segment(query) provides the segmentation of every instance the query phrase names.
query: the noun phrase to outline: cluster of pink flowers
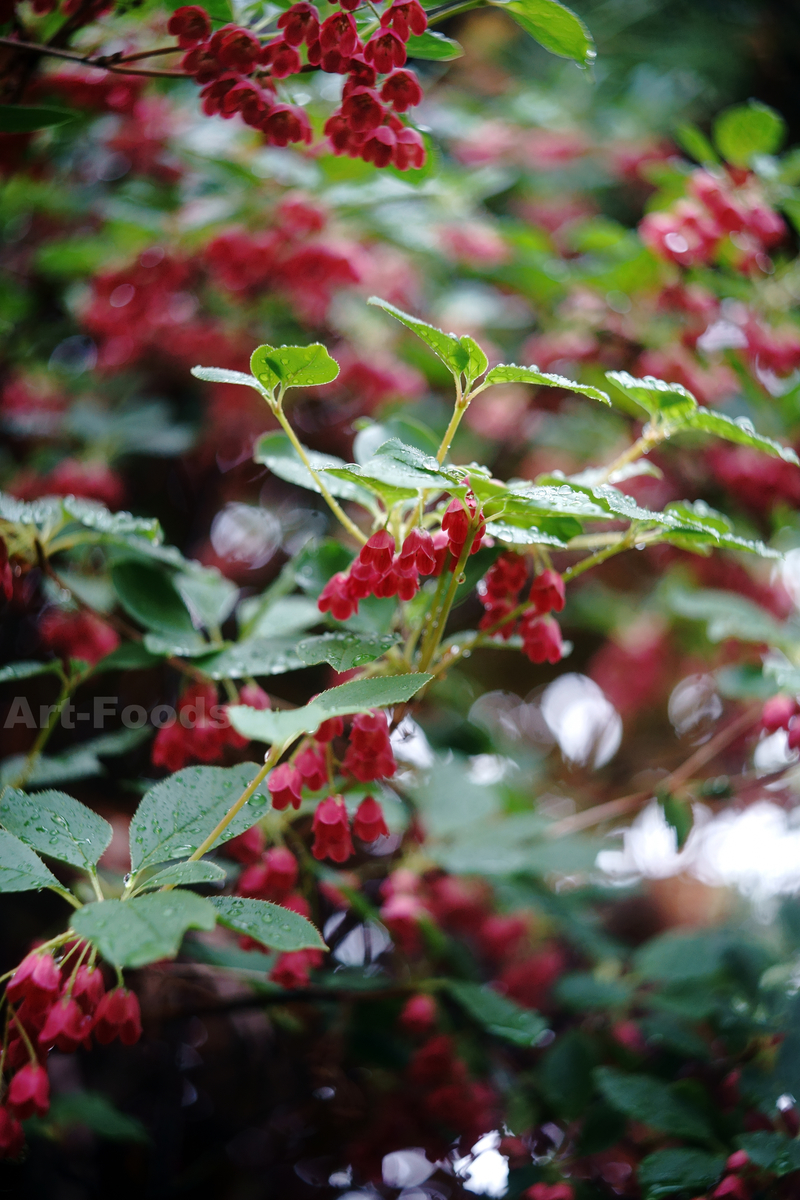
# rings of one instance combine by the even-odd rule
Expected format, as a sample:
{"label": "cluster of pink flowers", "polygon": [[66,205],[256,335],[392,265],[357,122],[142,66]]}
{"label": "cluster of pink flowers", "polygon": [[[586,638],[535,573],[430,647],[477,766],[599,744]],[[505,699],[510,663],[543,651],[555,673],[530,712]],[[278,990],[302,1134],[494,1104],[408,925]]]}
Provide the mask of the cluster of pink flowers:
{"label": "cluster of pink flowers", "polygon": [[119,636],[113,628],[93,613],[88,611],[68,612],[54,607],[44,610],[39,622],[39,634],[45,647],[59,655],[63,660],[78,659],[94,665],[117,648],[120,642]]}
{"label": "cluster of pink flowers", "polygon": [[[194,761],[205,763],[219,762],[223,757],[226,748],[243,749],[248,741],[233,729],[227,714],[227,706],[218,703],[216,686],[212,683],[193,683],[183,693],[179,702],[177,718],[159,728],[153,743],[151,755],[153,765],[174,772]],[[270,706],[269,697],[258,685],[248,684],[240,690],[239,699],[241,703],[262,710]]]}
{"label": "cluster of pink flowers", "polygon": [[[527,579],[527,566],[523,556],[511,551],[506,551],[498,558],[478,585],[478,594],[485,611],[479,623],[479,629],[486,630],[491,628],[508,617],[512,611],[518,604],[518,596]],[[497,630],[506,641],[513,633],[514,623],[507,621]]]}
{"label": "cluster of pink flowers", "polygon": [[330,612],[334,619],[342,621],[357,613],[359,601],[370,595],[386,598],[396,596],[405,601],[412,599],[418,590],[421,575],[439,574],[443,568],[447,545],[446,536],[439,537],[439,546],[428,531],[416,527],[407,536],[399,552],[395,552],[396,548],[394,536],[385,529],[373,534],[362,548],[347,572],[339,572],[329,580],[319,597],[318,606],[322,613]]}
{"label": "cluster of pink flowers", "polygon": [[[565,601],[565,586],[562,576],[551,569],[546,569],[534,578],[528,598],[529,605],[519,619],[519,631],[523,640],[523,651],[533,663],[558,662],[562,656],[563,647],[560,629],[557,623],[549,614],[562,611]],[[513,634],[517,622],[510,617],[518,605],[519,594],[527,579],[527,568],[523,556],[509,551],[499,557],[478,585],[478,593],[485,610],[478,627],[487,630],[499,624],[498,633],[506,640]]]}
{"label": "cluster of pink flowers", "polygon": [[0,1157],[17,1158],[23,1148],[24,1138],[20,1122],[34,1115],[44,1116],[49,1108],[49,1081],[46,1066],[48,1054],[54,1047],[65,1053],[72,1052],[82,1045],[89,1048],[93,1036],[99,1044],[107,1044],[118,1037],[126,1045],[133,1045],[142,1034],[139,1005],[135,994],[121,986],[107,992],[101,970],[93,965],[83,964],[89,946],[77,941],[70,944],[58,965],[50,952],[32,950],[17,967],[7,985],[8,1026],[0,1061],[0,1071],[7,1085],[0,1109]]}
{"label": "cluster of pink flowers", "polygon": [[649,213],[639,225],[639,233],[645,243],[660,257],[688,268],[712,262],[725,238],[729,237],[738,254],[738,268],[743,271],[752,270],[768,271],[772,268],[766,251],[783,240],[787,231],[783,218],[767,204],[750,173],[731,169],[725,173],[713,174],[708,169],[693,171],[689,186],[690,197],[679,200],[668,210]]}
{"label": "cluster of pink flowers", "polygon": [[[365,44],[361,41],[353,12],[361,6],[360,0],[341,0],[341,10],[321,21],[316,6],[301,0],[282,13],[277,24],[282,33],[264,46],[251,31],[231,23],[213,33],[206,10],[193,4],[175,10],[167,26],[185,51],[182,67],[202,85],[203,111],[229,118],[238,113],[248,125],[261,131],[270,145],[311,144],[313,133],[304,109],[279,101],[277,82],[310,68],[347,76],[341,105],[324,127],[334,153],[360,157],[381,167],[392,163],[401,170],[424,165],[425,149],[420,135],[396,116],[421,102],[423,92],[414,73],[404,68],[409,35],[423,33],[428,20],[417,0],[393,0],[381,16],[379,26]],[[378,74],[386,76],[378,91]]]}

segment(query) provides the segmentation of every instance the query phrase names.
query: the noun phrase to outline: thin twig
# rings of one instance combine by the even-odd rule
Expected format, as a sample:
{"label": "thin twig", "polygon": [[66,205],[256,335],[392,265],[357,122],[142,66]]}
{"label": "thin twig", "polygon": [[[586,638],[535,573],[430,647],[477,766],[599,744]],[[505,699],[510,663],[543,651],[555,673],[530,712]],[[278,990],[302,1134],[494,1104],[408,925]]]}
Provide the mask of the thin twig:
{"label": "thin twig", "polygon": [[[106,57],[85,56],[58,48],[41,44],[25,42],[9,37],[0,37],[0,45],[30,53],[72,61],[94,69],[104,70],[114,73],[153,77],[172,78],[191,78],[186,72],[165,70],[130,68],[112,64]],[[143,57],[154,52],[147,52],[135,57]],[[162,50],[156,52],[163,53],[168,51]]]}

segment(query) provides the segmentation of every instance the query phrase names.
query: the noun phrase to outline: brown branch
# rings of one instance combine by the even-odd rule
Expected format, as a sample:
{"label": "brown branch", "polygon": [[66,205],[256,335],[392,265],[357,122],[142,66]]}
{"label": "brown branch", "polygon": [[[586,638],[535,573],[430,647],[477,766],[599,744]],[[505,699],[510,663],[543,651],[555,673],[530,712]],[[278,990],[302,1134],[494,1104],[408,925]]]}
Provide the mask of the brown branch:
{"label": "brown branch", "polygon": [[[116,56],[99,57],[85,56],[49,45],[25,42],[9,37],[0,37],[0,45],[32,54],[62,59],[78,63],[89,68],[104,70],[114,73],[149,77],[172,78],[191,78],[184,71],[130,68],[113,64],[110,60]],[[152,53],[166,53],[170,50],[164,49],[159,51],[145,53],[134,57],[145,57]],[[133,61],[123,59],[119,61]]]}
{"label": "brown branch", "polygon": [[[723,749],[754,724],[759,717],[752,708],[748,708],[719,732],[662,781],[658,790],[675,791],[692,778],[698,769],[708,763]],[[631,794],[590,808],[557,822],[548,829],[548,836],[554,838],[571,834],[636,811],[653,796],[653,789]]]}

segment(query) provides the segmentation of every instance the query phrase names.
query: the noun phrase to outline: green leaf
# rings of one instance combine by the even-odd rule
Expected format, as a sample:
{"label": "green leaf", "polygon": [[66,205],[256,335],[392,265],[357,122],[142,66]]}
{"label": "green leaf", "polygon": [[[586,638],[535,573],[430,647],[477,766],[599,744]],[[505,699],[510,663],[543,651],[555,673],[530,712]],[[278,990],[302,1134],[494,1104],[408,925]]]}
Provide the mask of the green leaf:
{"label": "green leaf", "polygon": [[18,789],[6,788],[0,797],[0,824],[41,854],[86,870],[92,869],[111,841],[112,826],[86,806],[67,794],[57,791],[43,791],[31,796]]}
{"label": "green leaf", "polygon": [[725,1157],[694,1149],[673,1148],[655,1152],[642,1160],[638,1169],[638,1178],[645,1200],[654,1200],[677,1193],[699,1193],[708,1191],[717,1183],[725,1167]]}
{"label": "green leaf", "polygon": [[218,921],[227,927],[250,937],[268,947],[283,952],[305,949],[327,949],[319,933],[313,924],[305,918],[282,906],[265,901],[226,896],[212,898],[211,902],[216,911]]}
{"label": "green leaf", "polygon": [[759,1131],[741,1135],[736,1140],[736,1145],[747,1152],[750,1158],[757,1166],[781,1176],[800,1170],[800,1142],[780,1134],[766,1131]]}
{"label": "green leaf", "polygon": [[151,656],[201,657],[209,652],[211,645],[202,635],[194,631],[163,636],[159,634],[149,633],[144,636],[143,643],[145,649]]}
{"label": "green leaf", "polygon": [[[280,432],[263,435],[256,444],[253,457],[255,461],[264,464],[278,477],[319,494],[320,488],[285,434]],[[330,474],[329,468],[344,468],[348,465],[342,459],[316,451],[304,449],[309,461],[315,472],[325,472],[325,484],[331,494],[338,498],[355,501],[373,511],[374,503],[368,491],[346,478],[341,479]]]}
{"label": "green leaf", "polygon": [[149,963],[176,956],[185,932],[190,928],[209,931],[215,927],[216,915],[211,903],[206,899],[190,891],[177,890],[165,893],[155,893],[138,897],[128,901],[108,900],[84,906],[73,914],[71,926],[78,936],[90,942],[107,961],[119,967],[140,967]]}
{"label": "green leaf", "polygon": [[545,1051],[537,1072],[539,1085],[547,1097],[556,1107],[560,1115],[570,1119],[577,1117],[585,1111],[591,1101],[595,1091],[592,1072],[597,1063],[597,1051],[593,1042],[582,1031],[572,1030],[561,1036]]}
{"label": "green leaf", "polygon": [[588,30],[578,16],[568,8],[553,0],[490,0],[494,5],[510,12],[518,24],[547,50],[556,55],[571,59],[583,65],[589,65],[596,56],[593,40]]}
{"label": "green leaf", "polygon": [[650,376],[639,379],[623,371],[607,371],[606,378],[612,383],[616,385],[625,396],[647,412],[654,418],[662,418],[670,424],[687,425],[689,416],[697,409],[697,401],[688,390],[678,383],[668,383]]}
{"label": "green leaf", "polygon": [[56,107],[44,106],[0,105],[0,132],[7,134],[28,133],[65,124],[76,119],[78,114],[70,110]]}
{"label": "green leaf", "polygon": [[22,661],[10,664],[0,669],[0,683],[24,679],[50,673],[58,673],[60,669],[59,661],[44,663],[33,661]]}
{"label": "green leaf", "polygon": [[528,1047],[534,1046],[547,1026],[546,1020],[539,1014],[523,1007],[495,991],[487,985],[450,980],[447,986],[450,993],[462,1006],[470,1016],[491,1034],[517,1045]]}
{"label": "green leaf", "polygon": [[263,391],[257,381],[252,375],[233,370],[211,367],[196,366],[190,370],[193,376],[204,381],[238,385],[251,387],[263,395]]}
{"label": "green leaf", "polygon": [[321,723],[331,717],[367,711],[407,702],[421,688],[432,679],[432,675],[416,673],[389,677],[376,677],[351,681],[322,693],[307,705],[299,709],[279,712],[255,710],[246,706],[229,706],[228,711],[233,727],[245,737],[271,744],[285,744],[302,734],[315,732]]}
{"label": "green leaf", "polygon": [[447,334],[423,321],[406,313],[378,297],[372,296],[366,303],[380,307],[410,329],[428,346],[456,377],[470,366],[470,350],[453,334]]}
{"label": "green leaf", "polygon": [[[557,387],[595,399],[609,405],[611,401],[607,393],[598,388],[588,385],[583,385],[559,375],[540,371],[537,367],[521,367],[514,364],[501,364],[491,369],[486,377],[485,384],[500,384],[517,382],[543,386]],[[512,7],[509,3],[502,7]]]}
{"label": "green leaf", "polygon": [[305,639],[299,642],[296,647],[297,656],[307,665],[313,665],[325,661],[338,672],[344,672],[371,662],[378,658],[401,639],[399,634],[390,634],[381,636],[343,632],[333,632]]}
{"label": "green leaf", "polygon": [[[130,828],[131,861],[134,870],[192,854],[211,832],[257,774],[260,767],[253,763],[244,763],[230,768],[199,766],[187,767],[152,787],[142,799],[133,817]],[[269,810],[270,802],[266,784],[262,784],[218,839],[220,843],[246,831]],[[245,707],[245,712],[256,712]]]}
{"label": "green leaf", "polygon": [[319,542],[310,540],[292,563],[286,566],[293,566],[294,578],[298,587],[309,596],[317,598],[327,582],[335,573],[348,570],[354,556],[336,539],[330,538]]}
{"label": "green leaf", "polygon": [[40,890],[45,887],[60,886],[56,878],[28,846],[12,834],[4,830],[0,830],[0,892],[17,892],[31,890]]}
{"label": "green leaf", "polygon": [[46,1133],[54,1127],[68,1129],[77,1126],[83,1126],[99,1137],[118,1142],[148,1142],[149,1137],[143,1124],[136,1118],[120,1112],[103,1094],[87,1091],[59,1093],[53,1097],[46,1117],[32,1120],[26,1124],[26,1133]]}
{"label": "green leaf", "polygon": [[243,601],[238,611],[238,615],[243,632],[249,637],[263,637],[271,640],[304,631],[320,622],[321,616],[315,601],[302,596],[291,595],[278,597],[270,602],[265,595]]}
{"label": "green leaf", "polygon": [[339,375],[339,365],[329,354],[326,348],[320,343],[313,343],[305,346],[285,346],[273,347],[266,345],[258,347],[252,354],[250,363],[252,375],[270,392],[281,384],[285,387],[322,385],[333,381]]}
{"label": "green leaf", "polygon": [[700,405],[683,419],[681,428],[697,430],[712,434],[738,444],[752,447],[772,456],[777,457],[795,465],[800,464],[800,460],[794,450],[756,432],[751,422],[745,417],[732,419],[719,412],[713,412]]}
{"label": "green leaf", "polygon": [[113,670],[120,670],[125,671],[149,668],[159,662],[161,656],[150,653],[142,642],[129,642],[123,644],[99,661],[91,673],[95,675]]}
{"label": "green leaf", "polygon": [[427,30],[420,35],[410,35],[406,44],[408,58],[444,61],[451,61],[463,56],[464,51],[461,45],[456,41],[432,30]]}
{"label": "green leaf", "polygon": [[712,1135],[707,1122],[699,1112],[674,1093],[673,1087],[649,1075],[628,1073],[609,1067],[600,1067],[595,1072],[595,1079],[606,1100],[615,1108],[627,1116],[665,1133],[695,1141],[709,1139]]}
{"label": "green leaf", "polygon": [[219,627],[232,612],[237,600],[239,589],[216,568],[203,567],[193,563],[191,569],[176,573],[173,579],[174,585],[197,624],[207,628]]}
{"label": "green leaf", "polygon": [[176,886],[200,883],[224,883],[226,876],[225,870],[217,864],[208,860],[182,862],[166,868],[136,886],[140,890],[158,889],[165,886]]}
{"label": "green leaf", "polygon": [[414,447],[405,444],[396,439],[391,439],[379,448],[378,452],[362,464],[351,464],[343,468],[330,468],[325,471],[326,477],[363,481],[363,486],[376,490],[387,499],[389,506],[398,500],[414,498],[420,490],[433,489],[451,491],[454,495],[465,494],[467,486],[459,474],[448,468],[441,468],[437,460]]}
{"label": "green leaf", "polygon": [[193,634],[195,630],[188,610],[171,580],[162,568],[140,560],[127,559],[114,564],[111,570],[112,582],[121,603],[130,616],[155,633],[168,636],[178,633]]}
{"label": "green leaf", "polygon": [[698,127],[691,123],[686,122],[678,126],[675,131],[675,138],[679,146],[700,164],[719,164],[719,158],[710,142]]}
{"label": "green leaf", "polygon": [[71,495],[63,498],[62,503],[64,512],[85,527],[112,538],[124,538],[129,534],[158,544],[162,537],[161,526],[157,519],[136,517],[126,511],[121,511],[113,513],[100,503]]}
{"label": "green leaf", "polygon": [[731,946],[731,934],[723,930],[706,933],[689,934],[678,932],[670,932],[651,939],[637,953],[634,960],[636,971],[645,980],[676,984],[687,981],[706,979],[720,971],[724,964],[724,959]]}
{"label": "green leaf", "polygon": [[775,110],[752,98],[748,103],[727,109],[716,118],[713,129],[714,142],[726,161],[737,167],[748,167],[754,155],[772,155],[778,151],[786,135],[786,123]]}
{"label": "green leaf", "polygon": [[[276,638],[255,637],[246,639],[198,661],[198,666],[213,679],[235,679],[282,674],[307,665],[297,652],[294,637]],[[316,616],[321,620],[321,613]]]}
{"label": "green leaf", "polygon": [[670,610],[678,616],[691,620],[706,621],[707,638],[716,643],[733,637],[743,641],[790,647],[796,643],[800,634],[800,629],[792,623],[781,623],[769,612],[745,597],[733,592],[714,589],[706,589],[695,591],[673,588],[667,593],[667,603]]}
{"label": "green leaf", "polygon": [[464,372],[468,387],[488,369],[488,359],[482,348],[469,335],[462,335],[459,342],[468,352],[469,360]]}
{"label": "green leaf", "polygon": [[569,1008],[579,1012],[591,1009],[604,1009],[628,1003],[631,996],[631,987],[622,981],[605,979],[596,976],[588,972],[575,972],[561,977],[556,985],[554,992],[559,1001]]}

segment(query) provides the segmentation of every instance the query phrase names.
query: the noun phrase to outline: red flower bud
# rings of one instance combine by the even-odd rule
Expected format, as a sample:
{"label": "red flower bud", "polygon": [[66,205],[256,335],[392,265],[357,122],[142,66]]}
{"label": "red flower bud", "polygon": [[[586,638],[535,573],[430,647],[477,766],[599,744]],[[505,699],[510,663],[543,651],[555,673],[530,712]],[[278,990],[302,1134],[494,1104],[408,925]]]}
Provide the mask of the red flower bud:
{"label": "red flower bud", "polygon": [[183,49],[191,48],[208,39],[211,33],[211,24],[207,13],[201,6],[189,5],[178,8],[174,11],[167,24],[168,32],[177,37],[179,46]]}
{"label": "red flower bud", "polygon": [[437,1015],[437,1006],[433,997],[425,993],[420,993],[409,998],[403,1008],[399,1018],[399,1024],[406,1033],[417,1035],[428,1035],[436,1025]]}
{"label": "red flower bud", "polygon": [[261,127],[269,143],[283,148],[290,143],[296,143],[301,142],[310,143],[312,139],[312,133],[308,118],[303,109],[289,105],[279,104],[274,106],[264,121]]}
{"label": "red flower bud", "polygon": [[327,720],[322,723],[314,735],[316,741],[322,743],[326,743],[343,734],[344,728],[344,723],[342,717],[334,717]]}
{"label": "red flower bud", "polygon": [[324,786],[327,781],[328,775],[327,766],[324,755],[320,755],[313,747],[308,746],[298,754],[295,760],[295,765],[302,778],[303,785],[312,791],[317,791]]}
{"label": "red flower bud", "polygon": [[279,810],[284,810],[291,804],[293,808],[298,809],[301,803],[302,783],[302,778],[297,768],[288,763],[284,763],[274,769],[268,779],[268,788],[271,794],[273,807]]}
{"label": "red flower bud", "polygon": [[788,729],[791,718],[797,714],[798,710],[796,699],[792,696],[780,694],[770,698],[765,702],[762,712],[762,724],[765,730],[772,733],[781,728]]}
{"label": "red flower bud", "polygon": [[138,1041],[142,1033],[139,1003],[135,994],[123,987],[118,987],[104,995],[98,1006],[95,1016],[93,1030],[94,1035],[100,1044],[108,1044],[118,1036],[124,1045],[133,1045]]}
{"label": "red flower bud", "polygon": [[421,103],[423,96],[422,89],[416,77],[412,71],[406,69],[392,72],[385,81],[381,90],[381,98],[386,102],[392,104],[396,111],[402,112]]}
{"label": "red flower bud", "polygon": [[315,838],[312,850],[314,857],[320,860],[327,857],[338,863],[345,862],[353,852],[353,847],[349,829],[346,809],[341,796],[331,796],[321,802],[317,807],[312,825]]}
{"label": "red flower bud", "polygon": [[25,998],[32,1008],[42,1008],[49,1004],[58,995],[61,985],[61,976],[53,958],[50,954],[34,950],[24,958],[7,985],[6,992],[7,997],[14,1005]]}
{"label": "red flower bud", "polygon": [[536,576],[531,587],[529,598],[537,614],[543,615],[551,611],[562,611],[565,603],[565,586],[563,578],[555,571],[548,569]]}
{"label": "red flower bud", "polygon": [[18,1071],[11,1080],[6,1101],[7,1107],[16,1118],[23,1120],[35,1115],[44,1116],[49,1108],[49,1081],[46,1070],[37,1063],[29,1063]]}
{"label": "red flower bud", "polygon": [[[384,110],[375,91],[365,87],[355,87],[343,100],[341,111],[351,128],[359,133],[377,128],[384,119]],[[372,536],[362,549],[360,557],[362,562],[378,565],[378,559],[382,559],[382,555],[369,553],[369,557],[364,557],[364,552],[376,538],[380,538],[385,531]],[[391,535],[387,535],[391,541],[390,560],[394,547],[394,540]]]}
{"label": "red flower bud", "polygon": [[59,1000],[50,1010],[38,1039],[39,1045],[47,1049],[55,1045],[61,1052],[73,1052],[89,1035],[92,1028],[92,1017],[86,1014],[74,998]]}
{"label": "red flower bud", "polygon": [[364,52],[364,57],[368,63],[373,62],[377,71],[381,73],[388,73],[395,67],[401,67],[405,64],[407,56],[405,45],[399,36],[391,30],[385,29],[380,32],[376,32],[367,42]]}
{"label": "red flower bud", "polygon": [[521,631],[523,639],[523,652],[534,663],[549,662],[553,664],[561,660],[563,650],[561,632],[557,622],[549,617],[529,616],[525,613],[521,625]]}
{"label": "red flower bud", "polygon": [[278,28],[283,30],[286,41],[291,45],[298,46],[305,41],[310,45],[319,39],[319,13],[314,4],[303,2],[294,4],[282,14],[278,21]]}
{"label": "red flower bud", "polygon": [[420,36],[426,29],[428,24],[427,15],[417,0],[393,0],[392,4],[383,14],[381,18],[382,28],[391,27],[394,31],[404,42],[408,40],[410,33]]}
{"label": "red flower bud", "polygon": [[426,157],[426,151],[422,136],[414,129],[405,126],[402,130],[397,131],[393,162],[397,169],[404,171],[408,169],[418,169],[425,165]]}
{"label": "red flower bud", "polygon": [[[382,574],[390,569],[395,551],[395,539],[385,528],[372,535],[359,553],[359,561],[366,566],[371,566]],[[376,126],[365,126],[365,128],[373,128]]]}
{"label": "red flower bud", "polygon": [[379,836],[387,836],[389,832],[385,822],[380,804],[371,796],[367,796],[360,804],[355,815],[353,825],[353,832],[360,840],[369,843],[374,842]]}
{"label": "red flower bud", "polygon": [[[341,572],[334,575],[324,587],[318,599],[318,608],[323,613],[330,612],[334,619],[341,621],[346,620],[358,611],[358,600],[354,598],[349,588],[349,578],[345,573]],[[331,122],[326,123],[326,132],[330,136],[329,126]]]}
{"label": "red flower bud", "polygon": [[102,972],[96,967],[81,965],[77,970],[72,987],[72,997],[85,1013],[93,1014],[105,993],[105,987]]}

